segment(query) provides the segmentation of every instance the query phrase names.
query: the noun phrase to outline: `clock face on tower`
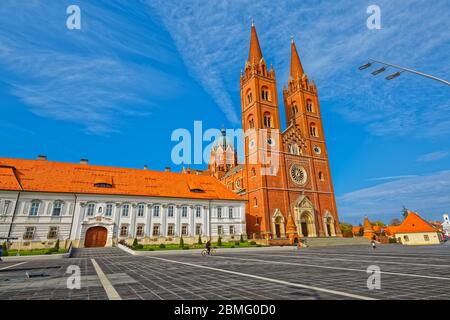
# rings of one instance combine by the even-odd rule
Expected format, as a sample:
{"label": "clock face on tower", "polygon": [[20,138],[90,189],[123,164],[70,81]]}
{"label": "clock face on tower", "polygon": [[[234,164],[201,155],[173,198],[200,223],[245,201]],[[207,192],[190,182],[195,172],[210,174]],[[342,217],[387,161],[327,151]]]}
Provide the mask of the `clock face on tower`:
{"label": "clock face on tower", "polygon": [[301,166],[297,164],[293,164],[291,167],[290,171],[290,175],[293,182],[299,185],[304,185],[307,181],[307,173],[305,169]]}

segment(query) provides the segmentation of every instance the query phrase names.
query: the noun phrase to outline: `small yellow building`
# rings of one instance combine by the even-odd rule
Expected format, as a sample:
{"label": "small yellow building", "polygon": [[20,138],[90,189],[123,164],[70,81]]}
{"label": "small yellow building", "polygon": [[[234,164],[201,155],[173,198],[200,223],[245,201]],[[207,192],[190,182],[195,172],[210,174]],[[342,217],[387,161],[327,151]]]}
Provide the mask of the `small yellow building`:
{"label": "small yellow building", "polygon": [[440,240],[439,231],[433,226],[422,218],[416,213],[408,210],[408,215],[405,219],[400,226],[396,227],[392,230],[396,237],[399,242],[405,245],[427,245],[440,244]]}

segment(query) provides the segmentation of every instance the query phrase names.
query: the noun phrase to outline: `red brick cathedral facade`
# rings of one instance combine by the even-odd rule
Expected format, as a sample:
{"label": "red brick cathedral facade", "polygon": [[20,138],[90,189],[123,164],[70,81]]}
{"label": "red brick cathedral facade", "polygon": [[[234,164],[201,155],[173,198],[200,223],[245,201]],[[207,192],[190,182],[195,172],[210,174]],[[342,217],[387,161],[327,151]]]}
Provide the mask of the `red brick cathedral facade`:
{"label": "red brick cathedral facade", "polygon": [[[291,45],[291,62],[290,75],[283,91],[284,105],[286,120],[286,129],[281,130],[275,72],[272,66],[268,68],[262,54],[255,28],[252,24],[249,55],[240,79],[242,124],[245,135],[244,147],[245,165],[237,165],[236,151],[224,132],[211,151],[209,171],[227,186],[247,200],[247,230],[249,237],[272,239],[289,239],[293,241],[299,237],[308,237],[341,236],[323,128],[317,91],[314,81],[310,82],[303,69],[294,41]],[[269,163],[267,159],[278,159]]]}

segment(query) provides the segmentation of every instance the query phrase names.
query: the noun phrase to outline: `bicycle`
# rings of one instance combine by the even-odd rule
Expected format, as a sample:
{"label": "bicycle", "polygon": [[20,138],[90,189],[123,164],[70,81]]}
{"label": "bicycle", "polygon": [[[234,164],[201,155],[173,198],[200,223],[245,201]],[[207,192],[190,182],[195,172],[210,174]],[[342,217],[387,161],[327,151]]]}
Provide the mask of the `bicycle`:
{"label": "bicycle", "polygon": [[[209,254],[210,255],[212,256],[216,254],[216,250],[211,248]],[[201,252],[202,256],[204,256],[208,255],[208,251],[209,250],[205,249]]]}

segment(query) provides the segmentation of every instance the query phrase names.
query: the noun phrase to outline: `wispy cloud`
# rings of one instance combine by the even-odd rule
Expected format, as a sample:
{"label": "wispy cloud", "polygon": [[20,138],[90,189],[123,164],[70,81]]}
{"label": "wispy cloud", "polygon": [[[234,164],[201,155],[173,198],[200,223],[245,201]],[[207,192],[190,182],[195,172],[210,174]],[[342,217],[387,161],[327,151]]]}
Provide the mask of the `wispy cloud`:
{"label": "wispy cloud", "polygon": [[440,218],[440,213],[450,210],[450,171],[440,171],[429,175],[404,178],[355,191],[337,197],[337,201],[338,207],[342,220],[351,219],[355,220],[360,219],[365,215],[386,220],[388,223],[391,218],[399,216],[403,205],[410,209],[423,213],[426,218]]}
{"label": "wispy cloud", "polygon": [[[155,27],[148,15],[144,14],[146,7],[138,3],[128,7],[125,1],[108,2],[104,1],[93,2],[79,1],[82,12],[82,30],[69,31],[65,24],[65,5],[48,4],[44,1],[21,2],[5,0],[0,7],[0,68],[3,72],[0,80],[10,86],[11,92],[31,108],[32,112],[40,116],[81,124],[89,134],[108,134],[117,131],[122,117],[149,115],[157,102],[171,96],[181,89],[181,85],[162,69],[175,61],[174,56],[162,38],[155,31]],[[142,100],[146,96],[152,99]]]}
{"label": "wispy cloud", "polygon": [[422,162],[430,162],[440,160],[446,158],[449,154],[449,152],[445,151],[436,151],[438,152],[433,152],[422,155],[417,158],[417,161]]}
{"label": "wispy cloud", "polygon": [[274,2],[269,0],[251,1],[208,1],[170,2],[159,0],[146,0],[152,9],[156,10],[173,38],[188,68],[221,107],[230,121],[235,122],[239,111],[239,69],[243,67],[247,52],[251,17],[255,20],[266,61],[273,63],[277,72],[279,88],[287,81],[289,64],[289,46],[291,34],[296,38],[304,66],[319,88],[321,101],[333,104],[334,111],[349,121],[364,125],[369,132],[376,136],[393,135],[435,136],[450,134],[450,119],[441,115],[450,113],[450,100],[447,88],[430,80],[404,74],[394,81],[385,81],[381,75],[376,78],[357,70],[357,66],[371,56],[443,76],[450,73],[450,65],[441,63],[448,60],[450,49],[450,23],[444,13],[449,10],[448,2],[444,0],[434,1],[432,7],[426,1],[412,0],[406,3],[395,1],[381,0],[377,2],[382,11],[382,29],[378,31],[366,29],[367,4],[350,0],[328,1],[292,1]]}
{"label": "wispy cloud", "polygon": [[366,180],[370,181],[380,181],[391,180],[395,180],[409,178],[417,177],[417,175],[400,175],[396,176],[392,176],[380,177],[368,179]]}

